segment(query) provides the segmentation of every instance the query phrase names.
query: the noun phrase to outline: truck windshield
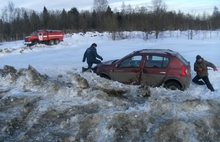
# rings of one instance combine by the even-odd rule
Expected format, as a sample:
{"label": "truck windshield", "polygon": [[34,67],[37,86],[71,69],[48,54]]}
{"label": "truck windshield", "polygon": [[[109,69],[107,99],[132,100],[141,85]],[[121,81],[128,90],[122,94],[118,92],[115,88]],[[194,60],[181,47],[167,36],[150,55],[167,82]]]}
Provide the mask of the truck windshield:
{"label": "truck windshield", "polygon": [[35,32],[34,32],[30,35],[35,36],[39,35]]}

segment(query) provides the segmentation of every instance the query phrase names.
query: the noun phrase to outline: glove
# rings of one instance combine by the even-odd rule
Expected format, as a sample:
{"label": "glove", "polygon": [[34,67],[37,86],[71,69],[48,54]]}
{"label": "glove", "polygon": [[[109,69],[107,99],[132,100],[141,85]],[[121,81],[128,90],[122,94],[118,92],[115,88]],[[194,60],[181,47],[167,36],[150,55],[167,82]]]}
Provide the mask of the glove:
{"label": "glove", "polygon": [[103,60],[102,56],[101,59],[100,57],[101,61]]}
{"label": "glove", "polygon": [[198,68],[198,71],[201,72],[202,72],[202,68]]}
{"label": "glove", "polygon": [[82,60],[82,62],[85,62],[85,60]]}
{"label": "glove", "polygon": [[216,68],[212,69],[215,71],[218,71],[218,69]]}

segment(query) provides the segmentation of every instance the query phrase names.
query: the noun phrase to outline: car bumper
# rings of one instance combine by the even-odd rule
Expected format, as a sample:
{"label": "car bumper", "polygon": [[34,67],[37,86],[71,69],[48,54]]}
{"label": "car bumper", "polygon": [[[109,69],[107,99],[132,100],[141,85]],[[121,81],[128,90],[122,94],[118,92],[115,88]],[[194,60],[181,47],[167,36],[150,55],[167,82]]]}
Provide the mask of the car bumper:
{"label": "car bumper", "polygon": [[186,76],[188,77],[183,77],[182,76],[181,81],[183,88],[183,90],[185,90],[190,87],[190,80],[191,80],[190,76]]}

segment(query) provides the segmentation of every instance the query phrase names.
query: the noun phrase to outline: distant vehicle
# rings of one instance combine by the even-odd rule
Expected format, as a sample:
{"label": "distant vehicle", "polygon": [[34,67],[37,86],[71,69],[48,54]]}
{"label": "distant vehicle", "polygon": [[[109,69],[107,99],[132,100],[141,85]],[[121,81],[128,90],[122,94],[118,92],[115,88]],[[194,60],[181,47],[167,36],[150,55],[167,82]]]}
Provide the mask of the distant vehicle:
{"label": "distant vehicle", "polygon": [[120,59],[108,61],[101,63],[94,67],[94,72],[102,77],[123,83],[128,84],[141,85],[147,85],[157,87],[162,86],[168,89],[175,90],[179,89],[180,90],[184,90],[189,87],[191,78],[191,67],[189,62],[177,52],[167,49],[145,49],[141,50],[135,51]]}
{"label": "distant vehicle", "polygon": [[24,44],[28,46],[30,46],[40,43],[50,45],[54,45],[55,43],[55,45],[60,43],[60,41],[63,41],[63,32],[60,30],[38,30],[34,32],[29,36],[25,37],[25,39]]}

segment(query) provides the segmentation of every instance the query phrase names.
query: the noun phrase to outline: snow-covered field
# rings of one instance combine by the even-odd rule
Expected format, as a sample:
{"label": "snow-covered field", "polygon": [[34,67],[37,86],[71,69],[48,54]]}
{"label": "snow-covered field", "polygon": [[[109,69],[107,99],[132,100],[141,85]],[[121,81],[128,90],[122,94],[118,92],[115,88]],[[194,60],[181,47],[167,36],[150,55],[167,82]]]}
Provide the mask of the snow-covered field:
{"label": "snow-covered field", "polygon": [[[120,58],[135,50],[146,48],[158,48],[169,49],[177,51],[191,62],[191,74],[194,78],[193,66],[196,55],[200,55],[205,59],[215,64],[220,70],[220,31],[201,31],[194,35],[193,40],[188,40],[187,32],[174,31],[176,32],[166,32],[157,39],[151,38],[147,40],[143,40],[144,34],[140,32],[126,32],[123,34],[128,39],[112,41],[111,33],[103,33],[91,32],[65,35],[64,41],[57,45],[52,46],[38,45],[28,48],[23,45],[22,41],[0,43],[0,141],[91,141],[98,141],[100,142],[109,141],[191,141],[195,142],[202,141],[220,141],[220,121],[219,117],[220,109],[220,71],[214,72],[210,67],[209,74],[209,78],[216,91],[214,92],[209,91],[206,86],[201,86],[191,83],[190,87],[185,91],[173,91],[162,88],[147,88],[147,90],[138,86],[126,85],[101,78],[92,73],[81,73],[82,66],[86,67],[88,65],[82,62],[82,57],[85,50],[93,43],[98,43],[97,51],[104,59],[104,61]],[[149,97],[141,97],[147,91],[151,92]],[[15,70],[8,68],[4,65],[8,65],[15,68]]]}

